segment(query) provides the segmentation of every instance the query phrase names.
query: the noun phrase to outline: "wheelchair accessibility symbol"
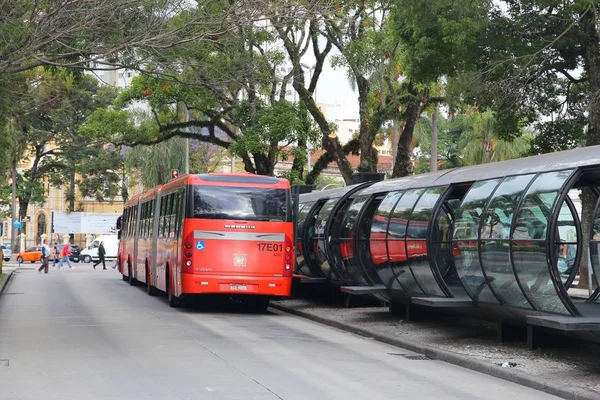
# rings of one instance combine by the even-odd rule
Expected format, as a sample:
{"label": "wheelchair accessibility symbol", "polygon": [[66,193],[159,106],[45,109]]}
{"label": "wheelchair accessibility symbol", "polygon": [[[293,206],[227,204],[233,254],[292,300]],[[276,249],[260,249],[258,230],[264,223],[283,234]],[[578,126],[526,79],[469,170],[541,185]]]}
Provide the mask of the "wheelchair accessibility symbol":
{"label": "wheelchair accessibility symbol", "polygon": [[196,250],[204,250],[205,248],[205,242],[203,241],[197,241],[196,244]]}

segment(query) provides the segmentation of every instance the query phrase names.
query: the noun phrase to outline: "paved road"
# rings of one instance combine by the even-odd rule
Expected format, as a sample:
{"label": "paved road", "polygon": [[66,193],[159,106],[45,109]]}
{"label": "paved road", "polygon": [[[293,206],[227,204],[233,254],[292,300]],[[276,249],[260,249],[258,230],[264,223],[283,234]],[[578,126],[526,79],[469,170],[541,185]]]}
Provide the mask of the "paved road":
{"label": "paved road", "polygon": [[92,399],[96,400],[121,399],[359,399],[556,399],[549,395],[438,361],[409,360],[397,354],[413,354],[407,351],[353,335],[285,314],[252,315],[230,310],[170,309],[164,297],[150,297],[140,288],[132,288],[113,270],[92,270],[89,265],[78,265],[75,270],[52,271],[46,276],[27,266],[15,272],[0,301],[0,359],[9,361],[0,361],[0,399]]}

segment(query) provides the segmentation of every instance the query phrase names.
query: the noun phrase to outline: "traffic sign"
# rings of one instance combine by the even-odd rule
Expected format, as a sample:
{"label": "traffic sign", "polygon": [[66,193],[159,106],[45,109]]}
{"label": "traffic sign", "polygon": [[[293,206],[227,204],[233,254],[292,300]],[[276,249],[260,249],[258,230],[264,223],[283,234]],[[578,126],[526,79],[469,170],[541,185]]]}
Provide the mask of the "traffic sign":
{"label": "traffic sign", "polygon": [[13,227],[17,229],[20,229],[22,227],[22,223],[18,221],[14,221],[13,223]]}

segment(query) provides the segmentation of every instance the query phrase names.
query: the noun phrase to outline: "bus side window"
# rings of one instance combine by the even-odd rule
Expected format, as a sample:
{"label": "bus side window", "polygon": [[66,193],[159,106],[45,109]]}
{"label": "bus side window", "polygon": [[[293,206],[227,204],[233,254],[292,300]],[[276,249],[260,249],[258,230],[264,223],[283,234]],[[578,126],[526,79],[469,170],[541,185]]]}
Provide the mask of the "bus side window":
{"label": "bus side window", "polygon": [[150,203],[149,217],[150,221],[149,232],[149,234],[152,238],[154,227],[154,216],[155,204],[155,200],[151,200]]}
{"label": "bus side window", "polygon": [[163,237],[164,217],[164,213],[166,200],[166,197],[161,197],[159,213],[159,222],[158,233],[158,237],[161,238]]}
{"label": "bus side window", "polygon": [[183,190],[179,192],[179,200],[177,204],[176,215],[176,225],[175,236],[178,237],[180,236],[184,212],[183,206],[184,206],[185,193]]}
{"label": "bus side window", "polygon": [[170,222],[170,236],[171,238],[175,238],[176,234],[177,219],[176,215],[178,214],[177,209],[178,211],[179,199],[179,192],[176,192],[172,194],[172,202]]}
{"label": "bus side window", "polygon": [[167,211],[166,214],[167,214],[167,218],[165,230],[165,235],[168,239],[169,238],[171,237],[172,225],[172,217],[173,203],[174,193],[171,193],[168,197]]}

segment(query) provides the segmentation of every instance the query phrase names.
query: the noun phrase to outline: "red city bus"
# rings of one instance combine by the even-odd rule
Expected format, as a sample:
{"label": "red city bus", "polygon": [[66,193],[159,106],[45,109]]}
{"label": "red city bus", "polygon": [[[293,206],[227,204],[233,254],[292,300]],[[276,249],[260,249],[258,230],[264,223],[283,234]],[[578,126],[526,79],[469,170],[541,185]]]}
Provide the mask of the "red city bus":
{"label": "red city bus", "polygon": [[200,175],[183,175],[133,198],[126,203],[123,216],[118,261],[119,270],[130,284],[144,283],[151,296],[159,290],[167,293],[170,306],[175,307],[187,296],[201,294],[243,295],[243,301],[251,308],[259,310],[266,309],[270,297],[290,295],[294,266],[293,229],[290,186],[287,180],[249,174],[204,174]]}

